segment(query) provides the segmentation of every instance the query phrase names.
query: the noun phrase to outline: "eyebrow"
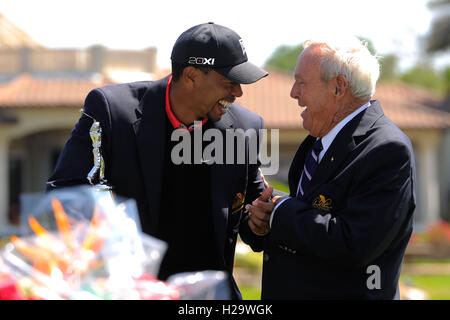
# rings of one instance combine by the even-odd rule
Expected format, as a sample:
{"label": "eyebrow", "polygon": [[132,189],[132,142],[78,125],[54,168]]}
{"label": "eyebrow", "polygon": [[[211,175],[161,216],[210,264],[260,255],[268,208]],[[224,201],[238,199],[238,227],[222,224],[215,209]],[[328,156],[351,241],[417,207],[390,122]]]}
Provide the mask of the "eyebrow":
{"label": "eyebrow", "polygon": [[235,85],[239,83],[233,81],[226,78],[225,79],[225,82],[226,84]]}
{"label": "eyebrow", "polygon": [[237,83],[220,74],[218,73],[221,77],[221,79],[220,77],[221,81],[227,84],[233,84],[231,85],[237,84]]}

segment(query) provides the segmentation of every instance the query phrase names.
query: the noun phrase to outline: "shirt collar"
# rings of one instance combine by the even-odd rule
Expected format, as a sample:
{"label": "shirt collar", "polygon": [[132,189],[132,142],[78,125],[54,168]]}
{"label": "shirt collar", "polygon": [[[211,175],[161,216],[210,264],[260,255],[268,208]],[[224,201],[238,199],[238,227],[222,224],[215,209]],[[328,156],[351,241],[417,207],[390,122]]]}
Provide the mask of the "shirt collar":
{"label": "shirt collar", "polygon": [[357,115],[361,112],[366,109],[370,106],[370,101],[365,104],[350,114],[342,120],[327,134],[323,137],[322,136],[322,141],[323,149],[320,153],[319,156],[319,160],[320,162],[323,156],[326,152],[337,135],[345,125],[349,122]]}
{"label": "shirt collar", "polygon": [[[194,130],[195,126],[195,123],[189,126],[189,128],[177,119],[172,110],[171,105],[170,107],[169,91],[172,80],[172,75],[170,75],[166,89],[165,98],[165,107],[166,113],[174,129],[184,129],[190,131]],[[204,118],[199,127],[203,126],[206,122],[207,122],[208,118]]]}

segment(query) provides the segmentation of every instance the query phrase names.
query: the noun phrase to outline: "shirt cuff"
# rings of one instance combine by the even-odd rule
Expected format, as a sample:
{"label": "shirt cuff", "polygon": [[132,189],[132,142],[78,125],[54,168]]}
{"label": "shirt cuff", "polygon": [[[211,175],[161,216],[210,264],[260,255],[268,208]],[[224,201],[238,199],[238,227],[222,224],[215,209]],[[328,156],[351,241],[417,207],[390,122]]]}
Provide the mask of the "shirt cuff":
{"label": "shirt cuff", "polygon": [[272,225],[273,218],[275,214],[275,212],[280,205],[287,200],[291,198],[289,197],[284,199],[279,203],[277,204],[272,212],[269,223],[270,228]]}

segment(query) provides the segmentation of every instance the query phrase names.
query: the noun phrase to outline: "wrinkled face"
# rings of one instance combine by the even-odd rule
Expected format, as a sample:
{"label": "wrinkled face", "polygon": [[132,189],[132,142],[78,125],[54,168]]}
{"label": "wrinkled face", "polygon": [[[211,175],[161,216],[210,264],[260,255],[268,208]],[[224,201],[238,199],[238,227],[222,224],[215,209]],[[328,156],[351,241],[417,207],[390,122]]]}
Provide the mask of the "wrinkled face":
{"label": "wrinkled face", "polygon": [[236,98],[242,96],[243,93],[240,84],[231,81],[213,70],[211,70],[206,74],[202,73],[196,82],[194,97],[197,101],[196,106],[198,106],[196,110],[200,119],[206,117],[213,121],[217,121],[220,120],[221,116],[226,113],[228,107]]}
{"label": "wrinkled face", "polygon": [[290,96],[298,101],[298,106],[306,108],[301,114],[303,121],[303,126],[313,137],[322,137],[328,133],[334,126],[333,119],[338,109],[334,97],[335,87],[331,81],[326,82],[320,79],[320,64],[319,59],[321,52],[320,48],[307,47],[299,57],[294,74],[295,81],[291,90]]}

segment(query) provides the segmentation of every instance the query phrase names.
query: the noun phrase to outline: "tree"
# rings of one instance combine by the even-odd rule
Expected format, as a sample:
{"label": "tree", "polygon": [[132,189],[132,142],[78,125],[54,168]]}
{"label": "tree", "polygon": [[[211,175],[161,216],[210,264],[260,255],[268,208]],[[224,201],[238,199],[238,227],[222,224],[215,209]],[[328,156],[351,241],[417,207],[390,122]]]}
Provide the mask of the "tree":
{"label": "tree", "polygon": [[379,60],[380,66],[380,76],[379,81],[389,81],[398,78],[397,65],[398,61],[398,57],[394,54],[387,54],[382,56]]}
{"label": "tree", "polygon": [[279,46],[271,55],[266,62],[265,67],[270,69],[276,69],[281,71],[292,72],[295,68],[297,61],[298,57],[303,50],[303,44],[294,46],[284,45]]}
{"label": "tree", "polygon": [[372,41],[369,39],[365,37],[361,36],[357,36],[358,39],[364,43],[367,47],[369,51],[372,55],[376,55],[377,54],[374,46]]}
{"label": "tree", "polygon": [[427,37],[426,42],[426,48],[427,52],[433,53],[435,52],[444,51],[450,48],[450,10],[447,9],[450,7],[450,0],[433,0],[428,3],[429,8],[433,10],[440,10],[440,14],[435,17],[432,22],[431,30]]}
{"label": "tree", "polygon": [[450,95],[450,67],[448,67],[444,70],[443,77],[444,75],[445,91],[447,93],[445,94]]}
{"label": "tree", "polygon": [[[303,50],[303,44],[293,45],[295,46],[283,45],[279,46],[273,53],[266,62],[265,67],[270,69],[274,69],[287,72],[292,73],[295,68],[297,61],[298,57]],[[396,72],[396,68],[398,59],[395,55],[391,54],[380,59],[381,71],[380,80],[389,80],[394,78],[397,76]],[[365,43],[372,55],[376,55],[376,51],[372,41],[370,39],[360,36],[358,38]]]}
{"label": "tree", "polygon": [[419,66],[415,66],[401,75],[401,80],[407,83],[415,85],[429,89],[441,94],[446,94],[445,72],[441,74],[430,68]]}

